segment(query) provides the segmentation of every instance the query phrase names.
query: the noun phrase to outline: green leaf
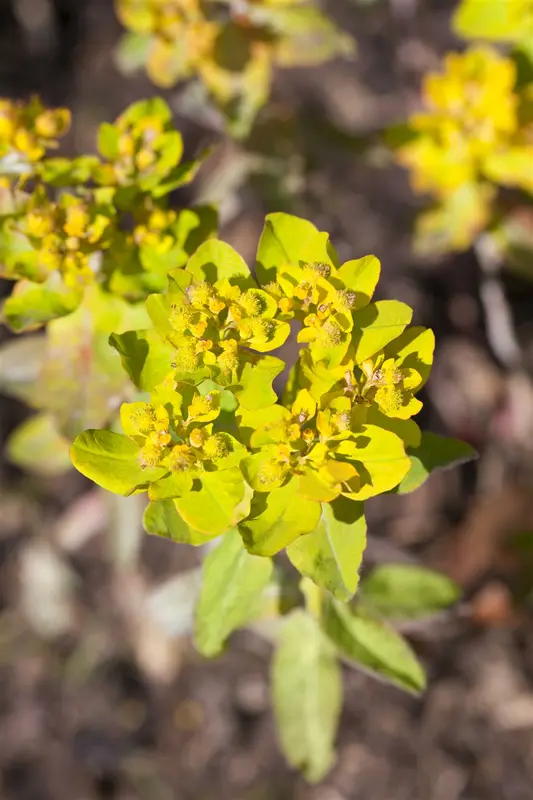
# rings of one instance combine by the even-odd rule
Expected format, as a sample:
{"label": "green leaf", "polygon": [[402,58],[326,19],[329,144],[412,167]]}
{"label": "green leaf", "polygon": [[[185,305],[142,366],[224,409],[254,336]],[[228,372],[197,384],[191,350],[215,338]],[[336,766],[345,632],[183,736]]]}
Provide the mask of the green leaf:
{"label": "green leaf", "polygon": [[358,503],[342,497],[331,503],[323,503],[321,519],[316,529],[311,533],[301,536],[287,547],[287,554],[290,560],[302,575],[309,577],[318,585],[330,592],[341,601],[346,602],[354,595],[359,579],[359,572],[366,543],[366,526],[363,503]]}
{"label": "green leaf", "polygon": [[291,480],[287,484],[268,493],[257,493],[253,497],[249,516],[239,523],[238,527],[248,551],[256,555],[269,556],[273,555],[303,534],[313,531],[319,522],[321,511],[320,503],[306,500],[297,495],[297,480]]}
{"label": "green leaf", "polygon": [[393,564],[376,567],[361,583],[360,594],[363,603],[373,612],[390,619],[408,619],[422,617],[438,612],[455,603],[460,598],[460,591],[457,585],[443,574],[421,566],[408,564]]}
{"label": "green leaf", "polygon": [[332,20],[317,7],[301,3],[292,5],[286,4],[276,4],[264,7],[270,24],[286,35],[280,36],[276,49],[276,63],[284,67],[309,66],[320,64],[338,55],[350,56],[356,51],[356,44],[349,35],[340,31]]}
{"label": "green leaf", "polygon": [[126,75],[130,75],[135,72],[144,65],[147,60],[152,40],[152,37],[139,33],[127,32],[120,40],[115,50],[114,56],[116,64],[120,72]]}
{"label": "green leaf", "polygon": [[533,28],[533,0],[463,0],[457,9],[453,18],[452,26],[455,33],[466,38],[485,39],[497,41],[517,41],[530,35]]}
{"label": "green leaf", "polygon": [[202,545],[219,534],[213,536],[193,530],[180,516],[173,500],[149,502],[145,510],[143,518],[143,525],[147,533],[169,539],[175,542],[196,546]]}
{"label": "green leaf", "polygon": [[53,273],[45,283],[39,284],[24,280],[18,282],[12,294],[5,302],[3,308],[3,313],[8,324],[16,333],[42,324],[58,317],[64,316],[72,312],[79,304],[82,295],[80,291],[68,289],[61,282],[57,273]]}
{"label": "green leaf", "polygon": [[533,148],[528,144],[515,146],[501,152],[492,153],[487,159],[484,166],[484,173],[489,180],[508,187],[518,187],[533,194]]}
{"label": "green leaf", "polygon": [[273,566],[271,560],[250,555],[244,548],[238,532],[233,530],[225,535],[219,545],[208,554],[203,565],[203,580],[201,592],[195,615],[195,643],[198,649],[204,656],[211,657],[220,653],[227,638],[233,631],[246,624],[261,608],[261,596],[270,579]]}
{"label": "green leaf", "polygon": [[59,157],[43,160],[40,165],[40,178],[46,183],[58,188],[66,187],[70,187],[84,183],[91,179],[95,168],[99,166],[101,160],[96,156],[82,156],[72,159]]}
{"label": "green leaf", "polygon": [[397,362],[397,368],[415,369],[422,378],[422,383],[416,387],[416,392],[423,386],[430,374],[435,344],[435,338],[433,330],[418,326],[411,326],[386,347],[384,351],[385,358],[393,357]]}
{"label": "green leaf", "polygon": [[101,487],[118,494],[127,495],[145,490],[148,483],[162,477],[166,470],[162,468],[142,468],[139,459],[140,448],[133,440],[123,435],[105,430],[88,430],[78,436],[71,447],[70,456],[76,469]]}
{"label": "green leaf", "polygon": [[368,305],[373,295],[380,277],[381,267],[380,261],[374,255],[369,255],[362,258],[345,262],[340,268],[338,272],[338,276],[343,282],[347,288],[356,291],[356,298],[354,306],[354,310],[358,310]]}
{"label": "green leaf", "polygon": [[244,365],[238,385],[233,390],[241,406],[246,409],[252,411],[268,407],[277,401],[277,396],[272,386],[272,382],[283,370],[285,366],[283,361],[273,356],[262,356],[253,362],[249,362]]}
{"label": "green leaf", "polygon": [[360,432],[354,435],[353,439],[346,439],[340,442],[336,448],[338,454],[350,462],[355,462],[360,478],[360,485],[351,491],[348,496],[354,500],[364,500],[376,495],[390,490],[399,484],[408,472],[410,465],[409,459],[405,452],[402,440],[394,433],[374,425],[363,425]]}
{"label": "green leaf", "polygon": [[152,97],[146,100],[142,100],[132,103],[118,118],[117,123],[123,124],[128,124],[133,126],[146,118],[155,117],[159,117],[164,121],[169,122],[172,118],[172,112],[167,102],[162,97]]}
{"label": "green leaf", "polygon": [[423,431],[420,446],[416,449],[408,449],[408,454],[412,466],[395,491],[402,494],[413,491],[423,484],[433,470],[453,467],[477,458],[477,453],[469,444],[453,438],[445,437]]}
{"label": "green leaf", "polygon": [[355,363],[359,364],[375,354],[403,332],[406,326],[412,321],[412,309],[404,303],[393,300],[385,300],[370,304],[353,314],[353,321],[352,344]]}
{"label": "green leaf", "polygon": [[306,240],[299,252],[299,263],[310,263],[314,262],[326,264],[334,268],[338,266],[338,257],[334,247],[330,241],[329,234],[325,232],[316,232]]}
{"label": "green leaf", "polygon": [[274,655],[272,666],[272,687],[274,712],[282,749],[291,766],[302,771],[308,780],[314,782],[321,780],[335,761],[333,746],[340,715],[342,696],[341,673],[333,651],[315,619],[303,610],[296,610],[288,616],[282,628],[278,647]]}
{"label": "green leaf", "polygon": [[278,212],[267,215],[257,251],[256,272],[257,279],[261,286],[276,280],[277,270],[281,267],[291,264],[298,265],[300,252],[308,240],[318,233],[316,228],[310,221],[285,213]]}
{"label": "green leaf", "polygon": [[109,338],[109,344],[119,353],[123,368],[137,388],[144,391],[150,391],[170,373],[175,351],[169,344],[164,341],[152,330],[145,330],[141,331],[130,331],[120,334],[112,334]]}
{"label": "green leaf", "polygon": [[244,481],[238,466],[219,472],[203,472],[200,478],[195,479],[192,490],[187,494],[175,501],[178,512],[189,525],[200,532],[214,535],[224,533],[236,525],[248,512],[249,508]]}
{"label": "green leaf", "polygon": [[191,490],[193,483],[193,479],[189,472],[182,472],[178,473],[171,473],[150,484],[148,491],[148,495],[151,501],[160,501],[169,500],[180,497],[187,493]]}
{"label": "green leaf", "polygon": [[409,692],[418,693],[424,690],[426,683],[424,672],[417,658],[404,638],[386,623],[372,616],[365,611],[342,604],[332,598],[325,598],[322,610],[322,625],[324,630],[337,647],[340,654],[349,660],[352,664]]}
{"label": "green leaf", "polygon": [[227,279],[240,287],[253,287],[254,283],[249,269],[244,260],[229,244],[216,239],[212,239],[201,244],[192,256],[187,264],[187,270],[194,275],[195,279],[201,281],[205,280],[214,283],[219,280]]}
{"label": "green leaf", "polygon": [[18,466],[28,471],[45,477],[61,475],[72,468],[69,453],[69,443],[57,430],[53,417],[46,414],[36,414],[17,427],[8,439],[6,445],[6,452],[9,459]]}
{"label": "green leaf", "polygon": [[196,160],[181,163],[172,169],[157,185],[150,189],[152,196],[157,199],[166,195],[175,189],[188,184],[194,179],[200,168],[204,159],[209,155],[210,150],[206,150],[199,154]]}
{"label": "green leaf", "polygon": [[119,130],[113,125],[104,121],[100,126],[98,132],[98,137],[97,141],[98,145],[98,149],[103,156],[113,162],[119,155]]}

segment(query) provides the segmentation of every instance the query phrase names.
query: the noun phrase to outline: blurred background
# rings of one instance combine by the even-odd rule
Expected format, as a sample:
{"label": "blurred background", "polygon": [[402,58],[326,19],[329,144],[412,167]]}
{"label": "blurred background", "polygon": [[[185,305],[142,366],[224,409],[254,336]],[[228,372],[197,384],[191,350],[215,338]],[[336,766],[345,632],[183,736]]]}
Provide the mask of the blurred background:
{"label": "blurred background", "polygon": [[[423,258],[413,253],[412,225],[424,201],[411,192],[407,177],[380,145],[380,132],[417,108],[422,75],[438,65],[444,51],[463,47],[449,32],[454,0],[332,0],[326,10],[358,43],[357,59],[333,61],[316,69],[286,70],[276,76],[273,94],[245,145],[227,140],[185,87],[166,93],[191,155],[210,142],[218,146],[191,187],[176,196],[178,206],[194,200],[220,203],[221,234],[252,263],[265,212],[281,210],[304,216],[331,235],[342,260],[374,252],[383,262],[380,296],[400,299],[415,307],[415,322],[433,327],[438,338],[435,366],[423,398],[422,428],[466,439],[481,452],[478,462],[435,475],[413,495],[383,497],[367,503],[370,535],[367,563],[414,560],[444,571],[461,585],[464,599],[457,609],[406,629],[429,671],[429,690],[417,700],[355,672],[345,672],[345,699],[335,768],[321,784],[311,787],[287,767],[276,743],[268,691],[269,645],[251,632],[235,635],[225,655],[211,663],[196,656],[186,634],[199,579],[194,569],[198,554],[182,546],[139,533],[136,500],[109,500],[73,471],[60,478],[38,478],[3,462],[0,473],[0,794],[2,800],[355,800],[530,800],[533,794],[533,394],[530,376],[533,366],[532,281],[507,271],[494,282],[471,251],[455,256]],[[0,0],[0,97],[25,98],[37,93],[45,103],[70,107],[74,125],[64,148],[69,155],[93,151],[98,123],[115,118],[129,102],[158,93],[143,74],[124,78],[115,67],[112,52],[122,32],[110,0]],[[0,396],[0,442],[29,414],[21,403]],[[497,342],[510,335],[520,358],[509,358]]]}

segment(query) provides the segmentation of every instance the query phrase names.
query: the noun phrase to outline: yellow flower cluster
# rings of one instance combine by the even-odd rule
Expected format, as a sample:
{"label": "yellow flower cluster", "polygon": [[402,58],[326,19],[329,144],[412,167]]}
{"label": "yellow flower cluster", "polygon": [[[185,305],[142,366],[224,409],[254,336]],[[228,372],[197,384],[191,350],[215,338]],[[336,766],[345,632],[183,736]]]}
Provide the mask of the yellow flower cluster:
{"label": "yellow flower cluster", "polygon": [[172,417],[164,404],[139,402],[123,404],[121,408],[121,419],[124,430],[140,445],[139,459],[142,466],[146,468],[164,466],[172,473],[186,472],[203,468],[204,462],[215,462],[227,456],[230,451],[229,439],[222,434],[212,432],[212,425],[207,424],[219,415],[219,395],[217,391],[206,395],[195,395],[188,407],[186,417],[182,416],[177,407],[173,408]]}
{"label": "yellow flower cluster", "polygon": [[359,486],[359,477],[356,467],[337,457],[342,443],[351,437],[351,400],[347,397],[332,398],[330,403],[322,409],[317,408],[317,404],[306,390],[301,390],[298,394],[290,410],[279,406],[276,419],[259,427],[251,436],[251,448],[261,448],[260,452],[249,458],[250,470],[249,477],[256,491],[268,492],[282,485],[289,476],[297,476],[302,494],[328,502],[343,491],[355,491]]}
{"label": "yellow flower cluster", "polygon": [[518,131],[518,97],[515,93],[516,69],[513,61],[486,47],[474,47],[463,54],[452,53],[445,57],[443,73],[427,75],[423,87],[423,96],[426,110],[413,116],[409,122],[417,137],[399,150],[399,161],[411,170],[414,188],[418,191],[427,191],[440,195],[446,195],[464,184],[478,180],[484,171],[486,161],[497,152],[510,146]]}
{"label": "yellow flower cluster", "polygon": [[169,87],[175,84],[177,77],[184,78],[201,68],[203,63],[208,57],[219,29],[218,25],[206,19],[199,0],[117,0],[117,13],[124,26],[138,33],[152,36],[152,42],[146,66],[148,74],[153,82],[162,87]]}
{"label": "yellow flower cluster", "polygon": [[[137,67],[141,59],[149,76],[156,85],[167,88],[173,86],[179,81],[197,77],[226,119],[234,135],[241,136],[247,133],[259,108],[266,102],[270,88],[273,64],[280,63],[286,66],[319,63],[339,52],[352,52],[351,42],[347,36],[340,33],[329,19],[321,14],[309,0],[254,0],[250,2],[235,3],[225,0],[218,2],[195,0],[115,0],[118,17],[131,33],[125,35],[120,61]],[[134,37],[140,56],[132,58],[130,44]]]}
{"label": "yellow flower cluster", "polygon": [[100,253],[111,241],[110,235],[113,229],[112,213],[110,209],[102,213],[97,206],[84,202],[81,198],[65,193],[58,202],[50,201],[43,189],[37,189],[29,198],[25,215],[14,223],[15,229],[27,237],[35,252],[34,278],[44,280],[48,274],[56,270],[60,272],[66,285],[71,288],[84,286],[92,282],[100,266]]}
{"label": "yellow flower cluster", "polygon": [[239,365],[238,347],[242,346],[263,352],[274,349],[285,341],[290,331],[288,324],[276,318],[278,310],[276,301],[266,292],[257,288],[242,289],[226,280],[221,280],[213,284],[203,281],[191,281],[179,301],[172,303],[170,310],[170,323],[174,332],[168,338],[176,349],[174,366],[178,372],[193,372],[201,367],[217,367],[226,379],[234,377]]}
{"label": "yellow flower cluster", "polygon": [[37,99],[33,99],[30,103],[20,102],[0,98],[0,158],[12,153],[21,155],[31,162],[38,161],[47,150],[57,147],[57,140],[68,132],[70,125],[70,113],[66,108],[47,109]]}
{"label": "yellow flower cluster", "polygon": [[415,248],[424,253],[463,249],[471,245],[480,232],[498,218],[498,188],[502,186],[516,188],[533,194],[533,83],[517,85],[517,68],[514,61],[487,46],[473,46],[462,54],[452,53],[446,56],[442,73],[426,75],[423,86],[424,109],[410,118],[399,142],[390,141],[396,150],[398,162],[410,170],[413,188],[419,192],[426,192],[434,196],[435,202],[432,208],[420,214],[416,226]]}

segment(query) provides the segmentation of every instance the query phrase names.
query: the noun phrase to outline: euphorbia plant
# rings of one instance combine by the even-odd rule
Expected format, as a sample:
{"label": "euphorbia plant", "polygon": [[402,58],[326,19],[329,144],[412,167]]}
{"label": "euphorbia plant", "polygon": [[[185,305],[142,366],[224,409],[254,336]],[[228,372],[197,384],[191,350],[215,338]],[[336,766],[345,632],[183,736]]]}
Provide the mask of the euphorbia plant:
{"label": "euphorbia plant", "polygon": [[[51,155],[59,140],[68,131],[70,116],[66,109],[45,109],[37,99],[29,103],[0,100],[0,276],[15,282],[13,291],[3,304],[3,319],[16,333],[46,325],[46,333],[5,344],[0,351],[0,386],[43,412],[16,432],[8,447],[16,462],[47,472],[61,471],[69,464],[63,437],[70,441],[88,425],[107,425],[121,401],[130,394],[130,383],[115,352],[106,345],[110,333],[145,327],[149,320],[142,299],[165,286],[168,269],[184,263],[202,241],[216,232],[217,214],[211,206],[177,210],[170,207],[169,192],[191,181],[202,160],[182,162],[183,146],[181,135],[173,126],[170,110],[165,102],[157,98],[132,104],[114,123],[102,123],[97,134],[99,155],[83,155],[72,159]],[[16,367],[21,360],[27,365],[23,373]]]}
{"label": "euphorbia plant", "polygon": [[423,82],[423,109],[411,117],[404,128],[392,132],[391,140],[395,145],[398,162],[410,170],[412,186],[417,192],[426,193],[434,199],[433,207],[421,214],[418,220],[415,244],[424,252],[459,250],[468,248],[483,231],[497,229],[516,200],[509,207],[509,198],[504,196],[502,190],[508,188],[533,195],[533,99],[531,74],[521,75],[513,58],[501,54],[487,45],[473,45],[464,53],[448,53],[441,72],[427,75]]}
{"label": "euphorbia plant", "polygon": [[320,63],[340,53],[350,54],[353,50],[353,42],[310,0],[257,0],[237,4],[223,0],[219,2],[211,0],[115,0],[117,14],[128,31],[118,49],[118,63],[127,70],[144,65],[151,80],[160,87],[172,87],[182,80],[196,78],[205,91],[207,97],[224,116],[232,136],[242,136],[247,134],[258,111],[268,99],[274,66],[305,66]]}
{"label": "euphorbia plant", "polygon": [[[375,495],[414,490],[434,468],[471,457],[471,449],[460,442],[422,433],[412,418],[422,406],[416,395],[429,375],[435,338],[429,329],[410,326],[412,310],[395,300],[372,301],[381,266],[373,255],[340,264],[329,237],[305,220],[284,214],[270,214],[260,238],[254,275],[236,251],[219,239],[202,243],[183,268],[169,270],[167,291],[147,297],[149,328],[113,335],[110,340],[140,396],[120,407],[121,430],[89,429],[77,437],[70,451],[75,467],[105,489],[124,495],[147,493],[149,501],[143,519],[147,531],[185,544],[202,545],[221,537],[204,562],[203,584],[196,613],[196,641],[203,654],[216,655],[233,629],[252,622],[278,619],[279,647],[274,663],[274,699],[282,743],[290,761],[316,780],[329,768],[340,703],[338,655],[385,677],[411,692],[423,687],[423,673],[408,645],[384,620],[383,582],[376,580],[354,600],[365,543],[364,501]],[[304,346],[292,367],[281,399],[271,385],[287,365],[271,353],[286,342],[292,330]],[[280,596],[285,562],[272,559],[283,550],[302,576],[301,593],[288,602]],[[437,582],[437,607],[453,601],[455,592],[444,579],[432,575],[427,580]]]}

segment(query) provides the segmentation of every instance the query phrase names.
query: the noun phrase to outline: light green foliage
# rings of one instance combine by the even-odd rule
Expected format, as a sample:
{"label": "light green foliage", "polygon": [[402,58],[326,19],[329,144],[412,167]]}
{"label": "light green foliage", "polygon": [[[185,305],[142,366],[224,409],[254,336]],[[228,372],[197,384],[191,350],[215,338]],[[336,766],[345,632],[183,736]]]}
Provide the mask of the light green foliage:
{"label": "light green foliage", "polygon": [[203,582],[199,601],[196,608],[195,629],[195,642],[201,653],[207,656],[217,655],[221,650],[225,640],[232,631],[242,626],[256,615],[261,606],[261,595],[268,583],[272,572],[272,561],[248,554],[243,548],[238,531],[230,531],[207,557],[203,565]]}
{"label": "light green foliage", "polygon": [[340,32],[332,21],[322,13],[311,0],[264,0],[252,3],[243,3],[237,11],[227,0],[114,0],[120,21],[128,30],[117,50],[117,63],[126,73],[144,65],[151,80],[160,87],[168,88],[185,79],[196,78],[225,119],[231,134],[242,137],[247,134],[258,111],[268,99],[274,66],[300,66],[318,64],[338,54],[351,54],[354,46],[349,36]]}
{"label": "light green foliage", "polygon": [[476,0],[461,0],[455,12],[453,20],[453,27],[456,33],[466,38],[481,39],[506,42],[515,42],[529,39],[533,41],[533,0]]}
{"label": "light green foliage", "polygon": [[[415,488],[433,468],[473,456],[467,445],[422,434],[413,418],[423,406],[417,395],[429,376],[435,343],[431,330],[411,325],[412,309],[396,300],[372,301],[381,266],[374,255],[341,263],[329,237],[307,221],[285,214],[268,215],[260,241],[254,275],[238,252],[202,226],[200,212],[187,212],[184,228],[167,225],[169,210],[161,208],[158,192],[180,180],[181,141],[170,128],[166,107],[157,102],[134,107],[115,125],[102,126],[98,143],[104,159],[94,163],[93,179],[113,191],[111,224],[97,230],[112,231],[116,215],[132,213],[149,199],[151,216],[135,226],[130,244],[138,266],[117,263],[81,289],[78,309],[49,323],[46,335],[36,335],[37,359],[25,358],[26,372],[14,369],[25,351],[25,342],[9,343],[0,354],[0,380],[8,390],[53,415],[28,423],[31,443],[40,436],[45,454],[56,431],[67,439],[78,434],[70,450],[73,466],[101,487],[121,495],[145,493],[149,501],[143,517],[147,532],[196,547],[221,537],[204,561],[202,590],[196,611],[195,637],[200,651],[209,656],[219,653],[231,632],[242,625],[278,622],[281,633],[273,668],[274,702],[283,747],[291,764],[301,767],[310,780],[319,780],[330,766],[340,703],[339,656],[408,690],[420,691],[424,674],[409,646],[379,615],[388,613],[386,590],[370,576],[361,604],[346,606],[356,592],[366,539],[364,500],[383,493]],[[286,365],[273,354],[297,328],[301,348],[284,396],[279,400],[272,383]],[[306,609],[295,586],[287,593],[271,558],[284,549],[301,576]],[[57,212],[66,225],[81,225],[80,207],[74,202]],[[430,606],[439,608],[456,599],[432,583]],[[147,112],[160,122],[160,134],[143,138]],[[114,253],[112,244],[100,251],[103,265]],[[66,286],[59,266],[51,275]],[[94,208],[83,219],[84,226],[94,218]],[[169,235],[168,249],[157,249]],[[31,278],[31,287],[47,286]]]}
{"label": "light green foliage", "polygon": [[362,582],[360,589],[363,604],[377,614],[390,619],[406,619],[423,617],[445,609],[457,601],[460,593],[458,588],[452,581],[442,574],[418,565],[404,564],[378,566]]}
{"label": "light green foliage", "polygon": [[416,449],[408,447],[408,453],[411,463],[410,470],[399,484],[396,490],[399,493],[406,493],[414,490],[424,483],[429,476],[434,470],[450,468],[469,461],[476,458],[476,452],[471,446],[464,442],[452,438],[444,437],[428,432],[423,432],[420,444]]}
{"label": "light green foliage", "polygon": [[302,770],[310,781],[318,781],[326,774],[334,759],[333,742],[340,712],[341,698],[341,677],[334,650],[315,619],[298,609],[287,617],[282,629],[279,644],[274,656],[272,671],[272,686],[274,709],[282,747],[291,765]]}
{"label": "light green foliage", "polygon": [[[58,442],[58,455],[81,430],[107,425],[122,401],[133,395],[130,379],[141,390],[166,377],[171,350],[149,329],[150,320],[143,301],[149,293],[164,288],[169,270],[184,264],[201,243],[216,232],[217,214],[210,206],[174,211],[168,205],[168,192],[190,181],[201,161],[182,163],[182,135],[172,126],[171,113],[165,102],[156,98],[131,105],[113,124],[103,122],[98,133],[99,155],[74,158],[49,157],[71,121],[67,109],[45,109],[36,99],[27,104],[0,100],[0,275],[16,283],[3,306],[3,320],[17,333],[47,324],[46,333],[29,340],[9,341],[0,348],[0,389],[18,397],[45,414]],[[51,439],[27,437],[29,428],[15,435],[12,458],[29,470],[42,471],[49,456]],[[121,344],[123,336],[147,359],[135,374],[131,372]],[[109,335],[117,352],[108,347]],[[152,338],[149,351],[144,337]]]}
{"label": "light green foliage", "polygon": [[87,287],[97,285],[130,301],[144,299],[148,293],[163,289],[169,269],[183,264],[204,239],[214,234],[217,222],[215,210],[205,207],[175,211],[168,207],[168,193],[191,181],[201,161],[182,162],[183,145],[180,133],[173,128],[170,109],[162,99],[157,98],[132,104],[113,124],[103,122],[98,132],[98,155],[74,158],[49,157],[47,152],[68,127],[69,115],[67,109],[45,110],[34,101],[27,105],[0,100],[0,276],[17,282],[12,295],[4,303],[3,314],[8,324],[18,332],[70,313],[84,302]]}
{"label": "light green foliage", "polygon": [[482,231],[493,227],[506,212],[505,204],[500,202],[501,188],[508,187],[533,195],[532,84],[533,6],[529,0],[464,0],[456,14],[455,23],[457,31],[465,36],[520,42],[520,52],[514,57],[504,55],[487,45],[472,45],[463,53],[447,53],[441,72],[425,75],[422,88],[423,109],[411,116],[400,137],[391,130],[389,137],[399,163],[409,169],[412,186],[416,192],[430,194],[435,204],[418,218],[415,244],[421,252],[430,253],[467,249]]}
{"label": "light green foliage", "polygon": [[362,503],[353,503],[341,497],[330,503],[322,503],[322,515],[319,523],[313,532],[300,537],[287,548],[287,555],[296,568],[304,575],[310,578],[318,585],[327,590],[342,602],[348,601],[356,591],[359,580],[359,570],[366,545],[366,525]]}
{"label": "light green foliage", "polygon": [[[130,378],[147,396],[145,400],[121,405],[122,434],[99,440],[97,455],[84,434],[73,444],[73,459],[78,469],[110,490],[130,492],[145,489],[153,503],[165,503],[166,512],[149,511],[150,530],[164,535],[164,520],[169,519],[169,538],[207,538],[237,527],[247,550],[254,555],[269,557],[290,545],[289,555],[300,571],[345,601],[354,593],[364,545],[365,527],[362,500],[420,481],[415,465],[440,466],[456,458],[454,448],[437,438],[424,440],[411,417],[422,408],[416,394],[428,378],[434,346],[433,333],[421,327],[409,327],[411,308],[395,301],[371,302],[379,274],[379,262],[371,256],[341,264],[328,236],[304,220],[279,213],[267,217],[256,258],[260,266],[254,278],[243,259],[227,244],[214,238],[200,245],[183,268],[169,271],[167,292],[149,295],[146,305],[153,327],[110,337]],[[303,323],[298,337],[303,344],[290,397],[279,403],[271,383],[285,364],[269,354],[287,340],[293,320]],[[113,462],[115,445],[120,448],[120,461],[131,458],[130,472],[123,463],[121,484],[115,471],[106,470],[106,456]],[[472,455],[468,447],[459,444],[461,457]],[[182,530],[175,515],[186,524]]]}
{"label": "light green foliage", "polygon": [[409,692],[420,693],[425,687],[425,678],[423,670],[415,655],[407,643],[388,623],[359,607],[353,608],[330,598],[323,605],[323,624],[324,630],[337,647],[340,655],[352,662],[358,667],[388,681]]}

